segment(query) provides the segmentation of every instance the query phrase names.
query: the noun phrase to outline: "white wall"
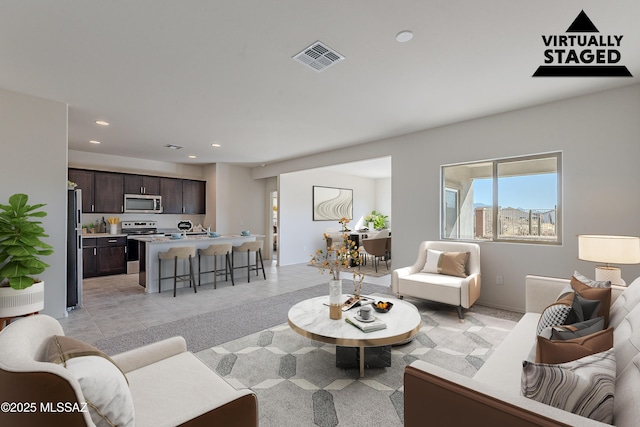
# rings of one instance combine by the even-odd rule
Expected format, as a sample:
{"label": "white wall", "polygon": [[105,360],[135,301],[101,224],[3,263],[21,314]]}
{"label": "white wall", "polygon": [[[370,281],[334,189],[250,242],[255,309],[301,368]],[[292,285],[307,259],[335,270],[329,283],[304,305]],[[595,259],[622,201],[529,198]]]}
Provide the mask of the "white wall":
{"label": "white wall", "polygon": [[111,171],[118,172],[142,174],[200,180],[205,178],[205,171],[203,166],[158,161],[95,153],[73,150],[69,150],[68,160],[69,167]]}
{"label": "white wall", "polygon": [[206,189],[207,187],[206,196],[206,213],[203,226],[210,227],[212,231],[215,231],[217,223],[216,216],[217,201],[216,198],[216,191],[217,181],[216,177],[217,165],[215,164],[205,165],[203,169],[203,179],[207,180]]}
{"label": "white wall", "polygon": [[383,214],[388,216],[387,221],[387,226],[392,229],[392,196],[391,177],[387,178],[381,178],[375,180],[375,210]]}
{"label": "white wall", "polygon": [[44,240],[55,248],[53,254],[42,259],[51,266],[39,277],[45,281],[45,313],[57,318],[63,317],[66,313],[66,240],[67,192],[67,104],[51,101],[26,95],[0,90],[0,142],[1,146],[0,165],[1,176],[0,183],[0,203],[6,204],[11,194],[24,193],[29,196],[29,204],[45,203],[43,210],[49,214],[41,220],[48,236]]}
{"label": "white wall", "polygon": [[266,197],[265,180],[254,180],[251,176],[251,169],[244,167],[225,164],[217,164],[216,169],[216,230],[222,234],[238,234],[243,230],[248,230],[255,234],[265,234]]}
{"label": "white wall", "polygon": [[313,221],[312,208],[313,204],[312,187],[315,185],[353,189],[353,220],[348,227],[352,229],[359,218],[376,208],[376,180],[334,173],[328,174],[320,170],[309,170],[300,172],[280,175],[279,192],[280,201],[279,212],[280,217],[279,242],[279,259],[280,265],[287,265],[308,262],[315,250],[324,247],[323,234],[327,229],[340,230],[340,224],[336,221]]}
{"label": "white wall", "polygon": [[[439,239],[440,165],[454,163],[563,150],[563,246],[496,243],[481,243],[482,292],[480,302],[496,306],[524,310],[524,278],[526,274],[536,274],[569,277],[575,269],[593,277],[595,264],[577,260],[577,234],[603,234],[640,235],[640,198],[637,193],[640,183],[640,119],[640,84],[630,86],[488,117],[374,142],[369,144],[273,164],[253,170],[253,176],[257,178],[348,161],[362,160],[363,153],[392,156],[393,263],[395,267],[412,264],[420,241]],[[623,278],[628,281],[640,275],[640,265],[622,266]],[[495,283],[498,273],[504,277],[504,286]]]}

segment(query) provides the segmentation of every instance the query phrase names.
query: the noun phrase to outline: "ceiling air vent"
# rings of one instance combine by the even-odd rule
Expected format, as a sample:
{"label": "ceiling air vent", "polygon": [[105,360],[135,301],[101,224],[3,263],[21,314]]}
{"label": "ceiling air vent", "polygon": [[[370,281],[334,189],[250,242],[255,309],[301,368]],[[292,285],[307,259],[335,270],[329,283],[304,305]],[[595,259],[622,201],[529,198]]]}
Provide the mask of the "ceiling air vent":
{"label": "ceiling air vent", "polygon": [[317,72],[320,72],[333,65],[345,59],[343,56],[319,41],[317,41],[293,57],[293,59],[311,68]]}
{"label": "ceiling air vent", "polygon": [[167,144],[163,147],[175,150],[178,150],[183,148],[184,147],[172,144]]}

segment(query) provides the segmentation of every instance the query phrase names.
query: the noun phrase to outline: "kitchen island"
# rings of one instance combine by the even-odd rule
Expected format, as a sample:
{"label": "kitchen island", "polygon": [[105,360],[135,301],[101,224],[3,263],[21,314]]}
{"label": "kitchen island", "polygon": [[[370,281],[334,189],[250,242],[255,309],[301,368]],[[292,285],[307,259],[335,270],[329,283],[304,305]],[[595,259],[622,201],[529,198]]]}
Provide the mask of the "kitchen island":
{"label": "kitchen island", "polygon": [[[192,246],[196,248],[196,256],[193,262],[194,274],[197,286],[198,276],[198,263],[197,250],[206,248],[213,244],[219,244],[230,243],[234,246],[239,246],[246,241],[255,241],[258,236],[254,235],[245,236],[237,235],[230,235],[215,237],[198,235],[174,239],[170,237],[146,236],[134,237],[139,243],[140,270],[139,275],[139,284],[145,287],[146,293],[155,293],[159,292],[158,280],[159,252],[165,252],[174,247]],[[174,262],[163,262],[162,267],[162,277],[173,276]],[[202,271],[209,271],[213,269],[213,257],[202,257]],[[235,267],[247,266],[247,255],[237,253],[235,257]],[[178,274],[188,273],[188,265],[186,261],[178,260]],[[165,290],[174,288],[172,280],[167,280],[162,282]],[[188,282],[178,282],[177,287],[183,287],[188,286]],[[209,280],[205,280],[203,275],[203,282],[209,283]],[[225,264],[218,263],[219,267]],[[212,276],[207,274],[207,278]]]}

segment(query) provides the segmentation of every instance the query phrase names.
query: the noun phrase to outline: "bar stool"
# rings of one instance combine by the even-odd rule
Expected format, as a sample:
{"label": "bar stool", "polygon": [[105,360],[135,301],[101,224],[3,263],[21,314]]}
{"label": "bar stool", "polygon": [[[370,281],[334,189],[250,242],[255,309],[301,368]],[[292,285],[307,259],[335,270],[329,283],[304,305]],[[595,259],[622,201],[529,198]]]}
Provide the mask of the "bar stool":
{"label": "bar stool", "polygon": [[[233,272],[231,265],[230,255],[232,251],[232,246],[229,242],[228,244],[213,244],[205,249],[198,249],[198,285],[201,286],[201,274],[214,273],[214,289],[217,289],[217,279],[218,275],[222,275],[222,271],[218,272],[217,263],[217,259],[219,255],[225,255],[225,267],[224,271],[225,281],[227,281],[229,272],[231,276],[232,285],[235,286]],[[201,271],[201,256],[213,256],[214,264],[213,270],[205,271]]]}
{"label": "bar stool", "polygon": [[[250,282],[251,271],[256,270],[256,276],[258,276],[258,271],[262,270],[264,279],[266,280],[266,274],[264,268],[262,254],[263,240],[259,240],[255,241],[245,242],[238,246],[233,246],[232,269],[237,268],[233,267],[234,263],[235,253],[240,253],[247,252],[247,262],[248,282]],[[255,264],[252,266],[251,261],[250,253],[255,251]],[[258,264],[258,258],[260,261],[260,267]],[[246,268],[244,267],[237,267],[238,268]]]}
{"label": "bar stool", "polygon": [[[159,282],[158,280],[159,294],[161,291],[161,280],[173,278],[174,282],[174,298],[176,295],[176,287],[178,281],[189,281],[190,288],[193,284],[194,292],[197,293],[193,268],[192,259],[195,255],[195,247],[190,246],[186,247],[175,247],[171,248],[166,252],[158,252],[159,263],[158,261],[159,269]],[[162,260],[174,260],[174,275],[172,276],[162,277]],[[188,259],[189,267],[189,273],[185,273],[180,275],[177,274],[177,269],[178,259]]]}

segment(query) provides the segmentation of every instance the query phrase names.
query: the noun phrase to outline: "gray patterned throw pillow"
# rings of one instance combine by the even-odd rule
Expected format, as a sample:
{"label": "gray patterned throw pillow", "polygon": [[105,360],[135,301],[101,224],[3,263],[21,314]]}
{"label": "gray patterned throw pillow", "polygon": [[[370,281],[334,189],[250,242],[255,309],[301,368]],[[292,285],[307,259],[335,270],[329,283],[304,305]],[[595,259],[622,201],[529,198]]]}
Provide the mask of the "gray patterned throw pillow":
{"label": "gray patterned throw pillow", "polygon": [[611,424],[613,420],[614,396],[614,389],[616,366],[614,351],[610,350],[581,358],[577,360],[560,364],[538,364],[524,361],[521,382],[521,391],[523,396],[591,419]]}
{"label": "gray patterned throw pillow", "polygon": [[542,314],[538,323],[536,334],[538,335],[547,327],[553,326],[560,325],[564,324],[566,320],[572,309],[572,306],[561,303],[556,303],[547,307]]}

